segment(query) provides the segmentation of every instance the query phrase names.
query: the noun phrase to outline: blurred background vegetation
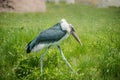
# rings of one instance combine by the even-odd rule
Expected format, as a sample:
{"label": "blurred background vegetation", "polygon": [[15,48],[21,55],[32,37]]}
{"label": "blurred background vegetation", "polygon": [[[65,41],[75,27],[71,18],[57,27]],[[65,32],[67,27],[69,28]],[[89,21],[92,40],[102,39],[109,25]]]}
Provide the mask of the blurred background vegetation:
{"label": "blurred background vegetation", "polygon": [[[1,12],[0,13],[0,80],[119,80],[120,78],[120,7],[116,6],[107,6],[107,8],[105,8],[93,5],[89,5],[85,2],[79,3],[75,1],[75,3],[66,4],[66,2],[61,2],[53,3],[55,2],[51,2],[47,1],[44,5],[44,10],[40,12],[33,9],[31,13],[28,9],[26,14],[24,9],[20,14],[18,10],[15,11],[15,12],[7,7],[4,8],[6,9],[0,8]],[[71,36],[66,40],[64,40],[61,44],[61,46],[66,57],[72,66],[78,74],[75,74],[71,71],[70,71],[62,59],[56,47],[50,48],[50,49],[44,59],[44,66],[43,70],[44,74],[42,76],[40,73],[40,67],[39,58],[42,53],[43,53],[44,49],[41,51],[37,53],[26,54],[25,49],[28,42],[34,38],[43,30],[47,29],[55,24],[61,20],[63,18],[64,18],[75,27],[77,33],[81,39],[83,46],[80,46]],[[82,3],[86,3],[87,4],[82,4]],[[98,0],[93,0],[96,1]],[[104,1],[106,0],[101,0]],[[108,0],[111,1],[113,0]]]}

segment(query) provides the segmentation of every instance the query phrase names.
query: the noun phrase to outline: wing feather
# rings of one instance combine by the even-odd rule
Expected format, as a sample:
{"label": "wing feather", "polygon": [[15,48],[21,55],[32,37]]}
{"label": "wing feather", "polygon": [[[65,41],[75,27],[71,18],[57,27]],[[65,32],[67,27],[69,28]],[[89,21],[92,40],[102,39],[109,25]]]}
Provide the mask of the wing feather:
{"label": "wing feather", "polygon": [[63,31],[61,28],[61,27],[60,23],[57,23],[57,24],[50,28],[42,32],[33,40],[27,45],[27,50],[26,48],[27,53],[30,53],[32,49],[36,46],[41,43],[41,44],[48,43],[52,43],[58,41],[64,36],[66,35],[67,31]]}
{"label": "wing feather", "polygon": [[37,36],[36,41],[37,43],[44,42],[54,42],[60,40],[64,35],[65,37],[66,31],[64,31],[60,29],[51,29],[53,28],[49,29],[40,33],[38,37]]}

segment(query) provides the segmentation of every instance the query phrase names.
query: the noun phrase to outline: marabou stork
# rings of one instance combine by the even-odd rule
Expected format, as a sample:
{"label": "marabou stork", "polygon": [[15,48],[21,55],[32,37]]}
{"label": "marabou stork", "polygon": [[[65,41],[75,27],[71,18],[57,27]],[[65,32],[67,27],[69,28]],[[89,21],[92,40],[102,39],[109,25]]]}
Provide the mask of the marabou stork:
{"label": "marabou stork", "polygon": [[69,68],[73,70],[71,67],[70,63],[68,62],[63,53],[60,46],[60,42],[62,41],[69,36],[70,32],[78,42],[82,45],[82,44],[79,38],[75,32],[75,31],[74,27],[70,24],[69,25],[65,19],[62,19],[61,21],[56,24],[52,27],[46,30],[41,32],[36,38],[29,42],[26,48],[26,52],[29,53],[32,51],[34,52],[44,49],[42,48],[46,48],[45,52],[41,55],[40,60],[40,69],[42,74],[43,63],[43,59],[45,55],[50,47],[51,46],[55,45],[56,46],[57,46],[60,52],[60,55],[61,53],[63,59],[66,63]]}

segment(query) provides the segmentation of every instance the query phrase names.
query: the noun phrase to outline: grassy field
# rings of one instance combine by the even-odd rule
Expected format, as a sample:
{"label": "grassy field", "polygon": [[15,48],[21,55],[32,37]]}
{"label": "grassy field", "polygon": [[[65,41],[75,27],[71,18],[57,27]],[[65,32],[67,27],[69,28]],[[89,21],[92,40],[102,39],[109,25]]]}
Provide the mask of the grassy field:
{"label": "grassy field", "polygon": [[[47,12],[43,13],[11,13],[1,12],[0,15],[0,80],[119,80],[120,78],[120,8],[111,7],[109,8],[96,8],[91,6],[87,6],[78,4],[74,5],[69,5],[63,4],[59,5],[47,4]],[[52,26],[61,20],[63,18],[64,18],[75,27],[76,31],[80,38],[84,46],[80,46],[71,35],[67,40],[64,40],[61,44],[62,49],[66,57],[70,63],[71,65],[78,74],[76,74],[69,70],[67,66],[64,62],[57,48],[56,47],[50,48],[47,54],[44,59],[44,66],[43,70],[44,74],[42,76],[40,73],[40,66],[39,59],[40,55],[44,52],[45,49],[37,53],[26,54],[25,49],[26,46],[28,42],[37,36],[41,31],[46,29]]]}

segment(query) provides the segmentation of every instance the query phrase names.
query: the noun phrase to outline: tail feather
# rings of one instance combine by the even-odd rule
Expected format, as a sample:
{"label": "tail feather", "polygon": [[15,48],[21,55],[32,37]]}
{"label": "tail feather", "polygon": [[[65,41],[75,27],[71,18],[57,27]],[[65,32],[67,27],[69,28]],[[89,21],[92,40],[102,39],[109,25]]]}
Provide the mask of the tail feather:
{"label": "tail feather", "polygon": [[29,42],[26,48],[26,53],[30,53],[31,52],[30,43],[32,42]]}
{"label": "tail feather", "polygon": [[33,40],[30,42],[28,44],[26,48],[26,52],[29,53],[30,53],[33,48],[34,48],[36,44],[36,40],[37,39]]}

